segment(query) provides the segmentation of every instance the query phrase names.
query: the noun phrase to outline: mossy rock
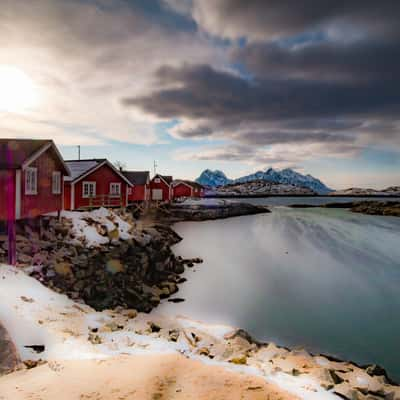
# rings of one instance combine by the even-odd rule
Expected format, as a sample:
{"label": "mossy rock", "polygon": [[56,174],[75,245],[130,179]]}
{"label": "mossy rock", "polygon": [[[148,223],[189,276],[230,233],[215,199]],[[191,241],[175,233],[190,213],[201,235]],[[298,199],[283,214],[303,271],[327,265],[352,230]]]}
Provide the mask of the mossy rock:
{"label": "mossy rock", "polygon": [[247,363],[247,357],[243,355],[244,356],[236,357],[235,357],[229,360],[229,362],[238,365],[246,365]]}
{"label": "mossy rock", "polygon": [[110,240],[118,240],[119,238],[119,230],[116,228],[108,232],[108,236]]}

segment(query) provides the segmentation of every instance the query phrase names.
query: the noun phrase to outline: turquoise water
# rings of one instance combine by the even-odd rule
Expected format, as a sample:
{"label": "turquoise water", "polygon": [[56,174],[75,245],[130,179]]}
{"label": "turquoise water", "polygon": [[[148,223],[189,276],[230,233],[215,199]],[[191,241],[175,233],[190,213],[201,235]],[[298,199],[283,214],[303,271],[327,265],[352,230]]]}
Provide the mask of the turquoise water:
{"label": "turquoise water", "polygon": [[244,328],[260,339],[292,347],[304,347],[310,351],[326,353],[363,364],[377,363],[385,367],[396,380],[400,380],[400,218],[362,215],[339,209],[293,209],[275,206],[271,214],[255,215],[216,221],[179,223],[174,227],[185,239],[175,247],[175,252],[186,257],[202,256],[204,263],[185,273],[189,280],[182,285],[178,296],[187,300],[181,304],[164,303],[161,307],[164,311],[188,316],[209,322],[225,323]]}

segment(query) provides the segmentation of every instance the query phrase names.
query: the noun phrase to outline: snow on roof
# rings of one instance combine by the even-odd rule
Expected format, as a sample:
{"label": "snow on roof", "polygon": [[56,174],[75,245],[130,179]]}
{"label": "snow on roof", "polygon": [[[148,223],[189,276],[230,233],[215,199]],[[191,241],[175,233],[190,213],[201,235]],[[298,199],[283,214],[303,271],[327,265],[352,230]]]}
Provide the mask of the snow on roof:
{"label": "snow on roof", "polygon": [[91,159],[89,160],[74,160],[66,161],[66,163],[69,168],[71,172],[71,176],[72,180],[74,180],[88,171],[95,167],[100,163],[106,160],[104,159]]}

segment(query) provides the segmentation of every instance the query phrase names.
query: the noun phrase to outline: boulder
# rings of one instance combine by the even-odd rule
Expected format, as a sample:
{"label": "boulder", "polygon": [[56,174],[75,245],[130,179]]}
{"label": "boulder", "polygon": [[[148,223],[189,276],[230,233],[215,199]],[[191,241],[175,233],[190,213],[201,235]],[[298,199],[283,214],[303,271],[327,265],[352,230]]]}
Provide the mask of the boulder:
{"label": "boulder", "polygon": [[230,359],[229,362],[234,364],[241,365],[246,365],[247,363],[247,357],[243,355],[244,356],[235,357]]}
{"label": "boulder", "polygon": [[60,275],[64,277],[73,275],[72,274],[72,266],[70,263],[66,262],[59,262],[54,265],[54,269],[58,275]]}
{"label": "boulder", "polygon": [[106,270],[112,274],[120,273],[125,271],[125,267],[121,260],[117,259],[111,259],[106,262]]}
{"label": "boulder", "polygon": [[119,238],[119,230],[116,228],[110,231],[108,231],[108,236],[111,241],[117,241]]}
{"label": "boulder", "polygon": [[0,375],[10,372],[16,369],[20,364],[20,359],[15,346],[11,340],[5,328],[0,324]]}
{"label": "boulder", "polygon": [[30,265],[32,262],[32,258],[31,256],[26,254],[21,253],[19,254],[18,255],[18,262],[23,264]]}

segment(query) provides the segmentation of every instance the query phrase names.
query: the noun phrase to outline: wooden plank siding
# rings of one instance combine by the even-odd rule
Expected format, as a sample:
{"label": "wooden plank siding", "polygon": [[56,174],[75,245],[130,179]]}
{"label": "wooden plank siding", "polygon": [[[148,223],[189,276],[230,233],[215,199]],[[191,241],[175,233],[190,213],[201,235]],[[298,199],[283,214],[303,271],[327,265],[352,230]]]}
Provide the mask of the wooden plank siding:
{"label": "wooden plank siding", "polygon": [[62,171],[63,169],[61,163],[58,159],[53,151],[50,149],[41,155],[32,163],[28,166],[37,168],[38,173],[37,178],[37,195],[32,195],[26,194],[25,181],[26,171],[22,171],[21,178],[21,218],[33,218],[43,214],[61,210],[63,205],[62,194],[62,189],[63,185],[61,181],[61,194],[52,194],[52,175],[54,171]]}

